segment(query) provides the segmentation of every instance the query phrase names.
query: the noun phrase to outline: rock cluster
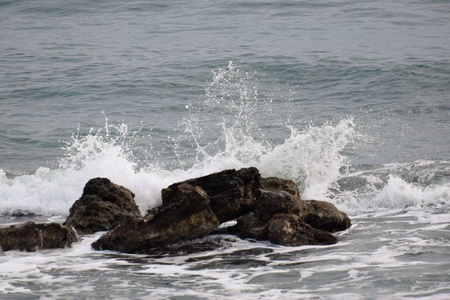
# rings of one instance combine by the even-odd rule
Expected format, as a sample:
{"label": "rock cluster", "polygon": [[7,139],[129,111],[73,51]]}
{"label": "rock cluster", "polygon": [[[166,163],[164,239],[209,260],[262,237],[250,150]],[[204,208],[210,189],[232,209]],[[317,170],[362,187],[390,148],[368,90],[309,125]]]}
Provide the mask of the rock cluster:
{"label": "rock cluster", "polygon": [[[134,194],[129,190],[113,183],[105,178],[94,178],[87,183],[80,199],[76,201],[70,210],[70,214],[63,226],[56,224],[46,224],[51,227],[59,226],[62,233],[55,233],[57,243],[47,239],[43,224],[27,223],[23,225],[0,229],[0,245],[4,250],[15,249],[31,251],[38,249],[69,246],[77,239],[72,227],[80,234],[91,234],[98,231],[108,231],[92,244],[93,248],[99,250],[112,250],[129,253],[142,253],[170,247],[175,244],[205,236],[216,230],[221,223],[237,219],[236,225],[227,228],[227,232],[243,238],[250,238],[288,246],[315,245],[325,245],[337,243],[337,238],[331,233],[349,228],[351,224],[350,219],[330,203],[316,200],[302,201],[297,186],[293,181],[276,178],[262,178],[257,168],[244,168],[240,170],[228,170],[173,184],[162,190],[162,205],[149,211],[147,215],[142,216],[134,200]],[[25,238],[25,230],[31,234],[29,238]],[[23,240],[30,240],[29,244]]]}
{"label": "rock cluster", "polygon": [[290,246],[335,244],[338,239],[330,233],[340,230],[344,230],[350,227],[350,219],[331,204],[323,201],[304,201],[299,197],[298,189],[294,182],[277,178],[262,178],[257,168],[245,168],[240,170],[228,170],[176,183],[162,190],[162,205],[152,211],[145,217],[127,221],[104,235],[92,245],[97,250],[113,250],[125,252],[145,252],[155,248],[159,248],[179,242],[208,235],[222,223],[237,219],[237,224],[229,228],[229,232],[244,238],[251,238],[259,240],[268,240],[273,243]]}

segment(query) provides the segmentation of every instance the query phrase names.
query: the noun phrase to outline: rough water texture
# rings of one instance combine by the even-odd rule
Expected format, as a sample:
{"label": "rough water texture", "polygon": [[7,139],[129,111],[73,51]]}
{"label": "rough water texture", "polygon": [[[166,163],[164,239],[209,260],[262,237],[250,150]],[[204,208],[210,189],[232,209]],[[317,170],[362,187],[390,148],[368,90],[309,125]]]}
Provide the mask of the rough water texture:
{"label": "rough water texture", "polygon": [[300,198],[328,200],[352,218],[351,229],[333,234],[341,241],[336,245],[287,248],[228,236],[224,240],[214,235],[196,245],[211,250],[206,254],[190,253],[181,246],[172,250],[171,255],[134,255],[92,250],[90,245],[103,233],[95,233],[66,249],[42,250],[33,253],[9,251],[0,255],[0,299],[231,299],[448,299],[450,295],[449,251],[450,229],[450,7],[446,1],[298,1],[294,2],[246,1],[187,2],[73,1],[0,1],[0,225],[4,227],[25,222],[64,222],[88,179],[104,177],[133,191],[141,214],[161,204],[160,190],[174,183],[227,169],[256,166],[264,177],[278,177],[296,182]]}

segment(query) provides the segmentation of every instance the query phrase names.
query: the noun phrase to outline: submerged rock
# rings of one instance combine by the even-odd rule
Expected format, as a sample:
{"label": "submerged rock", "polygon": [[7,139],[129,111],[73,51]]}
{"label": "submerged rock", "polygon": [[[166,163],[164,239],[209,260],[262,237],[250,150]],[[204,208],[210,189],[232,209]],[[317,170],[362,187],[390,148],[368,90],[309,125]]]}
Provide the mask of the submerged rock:
{"label": "submerged rock", "polygon": [[147,218],[135,219],[130,219],[113,230],[105,234],[97,241],[92,244],[94,249],[103,250],[113,250],[130,253],[147,252],[155,248],[164,247],[177,242],[200,237],[208,234],[221,224],[211,209],[209,198],[205,191],[198,186],[194,186],[185,183],[177,186],[176,190],[177,200],[162,206],[155,211],[153,215]]}
{"label": "submerged rock", "polygon": [[83,194],[80,199],[76,201],[70,209],[70,214],[65,223],[72,226],[81,234],[91,234],[98,231],[107,231],[122,223],[127,218],[138,218],[142,217],[138,207],[134,200],[134,194],[126,188],[115,184],[106,178],[95,178],[88,181],[84,188]]}
{"label": "submerged rock", "polygon": [[74,230],[70,227],[61,225],[56,223],[42,224],[37,224],[33,222],[29,222],[19,225],[15,225],[5,228],[0,228],[0,247],[2,251],[17,250],[26,251],[30,252],[44,249],[61,248],[71,247],[72,244],[77,241],[77,236]]}
{"label": "submerged rock", "polygon": [[167,188],[162,190],[162,201],[164,206],[179,200],[178,193],[179,186],[183,184],[187,184],[200,187],[205,191],[209,198],[211,203],[211,208],[221,223],[235,219],[250,212],[255,206],[257,198],[256,191],[261,187],[261,176],[259,172],[256,168],[245,168],[238,170],[227,170],[202,177],[187,180],[183,182],[172,184]]}

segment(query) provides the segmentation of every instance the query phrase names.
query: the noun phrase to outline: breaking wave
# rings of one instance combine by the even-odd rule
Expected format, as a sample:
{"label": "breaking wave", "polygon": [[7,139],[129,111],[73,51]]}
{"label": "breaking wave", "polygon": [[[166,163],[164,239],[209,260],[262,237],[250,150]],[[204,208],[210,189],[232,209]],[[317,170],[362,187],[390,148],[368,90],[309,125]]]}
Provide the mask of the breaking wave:
{"label": "breaking wave", "polygon": [[[256,74],[243,73],[231,61],[228,67],[219,69],[212,74],[212,80],[205,87],[205,95],[196,103],[187,104],[188,116],[180,122],[177,137],[168,141],[174,150],[172,154],[157,153],[150,156],[138,156],[133,153],[136,148],[134,141],[140,130],[131,131],[126,124],[111,125],[105,116],[105,126],[97,130],[91,129],[83,134],[80,129],[64,144],[64,154],[59,160],[56,168],[41,167],[32,174],[10,174],[0,168],[0,214],[13,214],[17,212],[27,212],[44,215],[67,215],[70,207],[81,195],[84,184],[90,179],[96,177],[107,177],[116,183],[125,186],[135,193],[137,202],[143,212],[161,203],[160,190],[174,182],[215,172],[225,169],[256,166],[264,177],[273,176],[294,180],[299,186],[304,199],[322,199],[330,201],[349,211],[356,210],[398,209],[409,207],[437,206],[448,207],[450,191],[448,171],[449,164],[440,165],[444,173],[442,182],[418,185],[401,177],[410,172],[399,165],[373,167],[371,171],[351,170],[351,163],[344,152],[359,136],[351,117],[339,121],[318,126],[311,124],[299,128],[289,123],[290,117],[276,127],[265,130],[263,113],[268,113],[273,98],[259,98]],[[436,165],[428,164],[427,170],[436,171]],[[148,147],[157,142],[148,136]]]}

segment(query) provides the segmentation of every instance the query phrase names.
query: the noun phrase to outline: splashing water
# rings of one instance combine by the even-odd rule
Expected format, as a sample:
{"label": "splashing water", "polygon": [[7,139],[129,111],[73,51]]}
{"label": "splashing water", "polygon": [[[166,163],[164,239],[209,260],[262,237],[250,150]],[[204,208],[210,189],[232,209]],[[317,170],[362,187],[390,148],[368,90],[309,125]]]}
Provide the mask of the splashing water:
{"label": "splashing water", "polygon": [[297,129],[293,126],[285,124],[286,128],[290,130],[290,136],[283,141],[279,142],[279,136],[271,140],[265,137],[272,135],[268,132],[261,132],[265,121],[264,116],[273,101],[272,97],[266,98],[258,94],[256,75],[241,71],[230,61],[228,67],[219,69],[213,73],[213,79],[205,88],[204,102],[198,107],[189,104],[190,116],[181,122],[181,126],[185,128],[184,132],[177,141],[189,139],[193,140],[195,156],[195,160],[188,168],[216,171],[226,168],[239,168],[247,166],[254,166],[260,169],[263,176],[276,176],[293,180],[299,185],[304,197],[311,198],[324,198],[329,185],[339,174],[339,169],[347,163],[347,159],[341,153],[357,136],[352,118],[342,120],[335,126],[327,124],[320,127],[316,127],[310,124],[306,129]]}
{"label": "splashing water", "polygon": [[[109,125],[105,117],[105,126],[96,131],[92,127],[86,136],[80,136],[80,127],[77,134],[72,136],[70,140],[65,142],[66,146],[62,148],[65,153],[63,157],[59,159],[59,168],[65,169],[79,170],[89,168],[94,168],[98,169],[103,164],[113,157],[122,162],[126,161],[131,163],[125,165],[129,168],[136,169],[136,164],[132,162],[134,158],[132,151],[125,141],[128,135],[128,126],[122,123],[118,126]],[[114,135],[109,134],[113,129]],[[101,134],[103,130],[106,134]],[[119,163],[118,165],[124,165]]]}
{"label": "splashing water", "polygon": [[[345,191],[339,185],[339,180],[348,175],[340,173],[349,162],[343,151],[359,137],[352,118],[343,119],[336,124],[317,126],[310,124],[304,128],[298,128],[286,122],[285,127],[290,133],[283,141],[278,135],[263,131],[259,122],[264,123],[263,112],[270,100],[258,94],[256,76],[239,70],[231,61],[227,68],[221,68],[213,72],[211,82],[206,85],[204,95],[199,103],[188,105],[189,115],[180,124],[182,132],[176,139],[172,140],[178,160],[175,164],[173,156],[155,155],[151,157],[136,157],[132,152],[137,149],[134,143],[140,131],[129,131],[127,124],[111,125],[106,117],[104,127],[97,130],[91,128],[87,134],[81,134],[79,129],[64,146],[65,155],[59,159],[57,169],[40,168],[33,174],[9,178],[3,170],[0,176],[0,192],[1,214],[25,211],[48,215],[66,215],[73,202],[80,197],[84,184],[93,177],[106,177],[136,193],[136,200],[142,212],[161,203],[160,190],[171,183],[220,171],[224,169],[256,166],[264,177],[273,176],[294,180],[298,185],[304,199],[319,199],[331,201],[348,209],[385,209],[422,206],[448,199],[448,187],[440,185],[438,189],[417,187],[394,176],[373,174],[375,184],[364,183],[365,192],[355,188]],[[144,166],[138,167],[139,160],[146,160]],[[148,145],[153,142],[152,137],[148,137]]]}
{"label": "splashing water", "polygon": [[96,131],[91,128],[88,134],[82,136],[79,129],[77,134],[72,136],[63,149],[66,153],[58,162],[58,168],[52,170],[46,167],[41,167],[33,174],[8,178],[3,170],[0,179],[0,197],[1,209],[0,214],[11,214],[17,212],[30,212],[42,215],[67,215],[70,207],[81,195],[84,185],[89,179],[97,177],[106,177],[118,184],[125,186],[134,192],[143,212],[146,207],[158,205],[159,191],[167,183],[162,180],[154,180],[155,174],[139,170],[129,144],[134,134],[129,132],[125,123],[118,126],[109,125],[106,118],[105,126]]}
{"label": "splashing water", "polygon": [[[66,215],[72,203],[81,195],[84,184],[93,177],[107,177],[116,183],[127,187],[136,194],[136,200],[142,211],[160,204],[160,190],[174,182],[200,176],[230,168],[239,168],[253,166],[259,168],[263,176],[275,176],[292,179],[298,183],[305,196],[319,198],[326,194],[327,187],[339,173],[339,169],[347,160],[339,153],[353,140],[355,133],[352,119],[343,120],[334,126],[328,124],[321,127],[310,126],[302,131],[289,125],[290,136],[279,144],[264,138],[257,123],[265,121],[257,118],[261,109],[265,109],[264,102],[258,99],[257,82],[254,75],[240,71],[231,61],[227,67],[213,72],[213,79],[205,88],[205,96],[199,106],[189,105],[189,116],[179,124],[184,129],[181,135],[173,141],[179,161],[171,170],[159,167],[166,164],[161,161],[148,161],[145,167],[138,167],[137,162],[140,158],[133,156],[133,141],[138,131],[130,132],[126,124],[110,125],[105,115],[105,126],[97,130],[91,128],[87,134],[81,134],[79,129],[63,147],[65,155],[58,160],[58,169],[40,168],[33,174],[8,179],[4,173],[0,179],[0,201],[2,205],[1,213],[11,213],[15,211],[29,211],[40,214],[59,214]],[[186,140],[193,140],[194,148],[186,146]],[[191,161],[182,157],[192,156],[193,152],[196,158]],[[159,160],[166,159],[172,161],[173,157],[159,156]]]}

